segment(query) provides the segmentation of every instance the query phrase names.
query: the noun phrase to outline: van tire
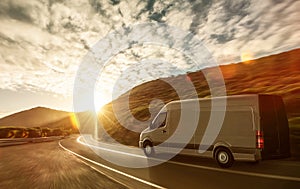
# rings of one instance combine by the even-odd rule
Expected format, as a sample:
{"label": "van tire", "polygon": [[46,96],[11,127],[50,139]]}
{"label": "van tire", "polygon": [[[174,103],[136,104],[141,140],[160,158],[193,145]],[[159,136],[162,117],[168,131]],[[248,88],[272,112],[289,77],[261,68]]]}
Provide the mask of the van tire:
{"label": "van tire", "polygon": [[151,142],[147,140],[147,142],[146,140],[143,144],[143,150],[146,156],[150,157],[154,155],[154,150],[152,142]]}
{"label": "van tire", "polygon": [[215,158],[220,167],[224,168],[228,168],[232,166],[234,162],[234,159],[232,154],[230,150],[224,147],[219,147],[218,149],[217,147],[215,154]]}

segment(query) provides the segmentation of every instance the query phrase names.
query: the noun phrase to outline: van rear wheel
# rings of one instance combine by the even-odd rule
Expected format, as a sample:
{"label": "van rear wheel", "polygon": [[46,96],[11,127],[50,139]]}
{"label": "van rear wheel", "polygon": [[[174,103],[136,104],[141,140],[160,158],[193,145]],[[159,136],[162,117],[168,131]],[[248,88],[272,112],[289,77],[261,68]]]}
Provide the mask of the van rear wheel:
{"label": "van rear wheel", "polygon": [[222,147],[217,149],[215,154],[215,158],[220,167],[224,168],[228,168],[232,166],[234,162],[234,159],[232,153],[226,148],[225,148]]}
{"label": "van rear wheel", "polygon": [[143,144],[143,149],[146,156],[150,157],[154,155],[154,151],[152,142],[148,141],[145,141]]}

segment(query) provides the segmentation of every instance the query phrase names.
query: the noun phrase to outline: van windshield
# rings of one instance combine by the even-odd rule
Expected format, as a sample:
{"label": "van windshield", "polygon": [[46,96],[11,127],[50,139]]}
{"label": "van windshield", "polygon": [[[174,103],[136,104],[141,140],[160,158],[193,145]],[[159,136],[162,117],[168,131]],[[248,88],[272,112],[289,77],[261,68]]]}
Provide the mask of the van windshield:
{"label": "van windshield", "polygon": [[161,114],[160,112],[153,121],[150,126],[150,129],[154,129],[165,126],[166,122],[167,112],[161,112]]}

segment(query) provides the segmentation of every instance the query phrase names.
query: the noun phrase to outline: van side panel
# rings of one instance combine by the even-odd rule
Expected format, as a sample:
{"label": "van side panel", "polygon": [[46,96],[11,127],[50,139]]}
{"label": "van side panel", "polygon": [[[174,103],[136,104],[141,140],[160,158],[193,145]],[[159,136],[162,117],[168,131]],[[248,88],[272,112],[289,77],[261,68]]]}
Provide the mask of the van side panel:
{"label": "van side panel", "polygon": [[[200,108],[200,112],[196,113],[200,115],[196,131],[190,141],[185,147],[184,151],[188,151],[200,156],[206,156],[198,152],[201,147],[206,149],[212,153],[213,149],[219,144],[223,144],[229,147],[236,159],[245,160],[255,160],[259,158],[256,154],[256,131],[258,123],[257,115],[258,113],[258,105],[256,96],[249,98],[249,97],[241,99],[237,98],[228,100],[225,116],[224,120],[222,124],[222,128],[219,133],[208,133],[212,137],[216,134],[217,136],[213,144],[201,144],[201,141],[207,128],[212,113],[217,114],[222,110],[222,107],[215,107],[214,113],[211,110],[211,100],[199,101]],[[168,106],[169,119],[168,122],[169,135],[172,135],[177,128],[181,116],[180,111],[194,112],[196,110],[190,109],[181,109],[179,102],[178,104],[172,104]],[[168,145],[171,149],[179,145],[176,142]],[[189,127],[189,122],[187,121],[184,126],[185,128]],[[184,135],[184,131],[178,131],[180,132]]]}
{"label": "van side panel", "polygon": [[[254,121],[253,114],[250,107],[245,107],[227,106],[227,108],[223,124],[222,123],[222,128],[219,133],[211,133],[213,134],[217,134],[217,138],[212,146],[218,143],[222,143],[227,145],[235,153],[249,153],[250,150],[256,148],[255,131],[255,125]],[[206,129],[207,125],[209,121],[210,115],[211,112],[203,110],[200,114],[200,119],[198,129],[196,133],[195,140],[196,145],[199,149],[199,145]]]}
{"label": "van side panel", "polygon": [[260,117],[261,117],[260,122],[261,130],[263,131],[264,141],[264,147],[262,151],[262,159],[266,159],[281,158],[290,156],[289,132],[288,122],[285,111],[284,106],[282,99],[278,96],[264,95],[259,95],[259,99]]}

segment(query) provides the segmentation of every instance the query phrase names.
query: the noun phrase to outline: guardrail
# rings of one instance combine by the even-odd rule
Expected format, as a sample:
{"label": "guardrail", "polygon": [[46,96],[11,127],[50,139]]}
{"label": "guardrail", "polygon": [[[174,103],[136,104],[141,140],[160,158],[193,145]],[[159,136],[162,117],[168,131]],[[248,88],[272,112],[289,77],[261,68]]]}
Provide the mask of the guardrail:
{"label": "guardrail", "polygon": [[47,137],[31,138],[14,138],[4,139],[0,139],[0,147],[16,145],[30,143],[34,143],[47,142],[57,140],[59,140],[66,137],[62,136],[53,136],[51,137]]}

